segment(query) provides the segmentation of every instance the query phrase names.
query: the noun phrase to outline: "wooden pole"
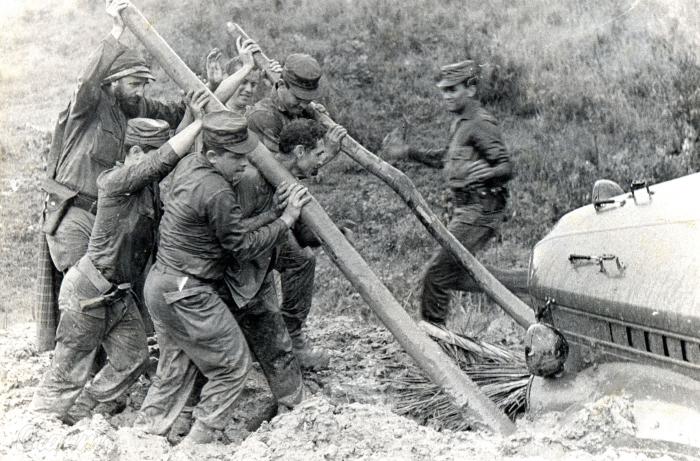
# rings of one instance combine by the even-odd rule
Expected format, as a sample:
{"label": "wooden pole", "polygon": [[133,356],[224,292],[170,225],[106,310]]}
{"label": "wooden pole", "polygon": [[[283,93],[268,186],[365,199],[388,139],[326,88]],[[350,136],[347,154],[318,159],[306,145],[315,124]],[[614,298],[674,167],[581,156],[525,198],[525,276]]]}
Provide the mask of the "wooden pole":
{"label": "wooden pole", "polygon": [[[365,148],[348,134],[342,140],[341,147],[343,152],[391,187],[403,200],[433,237],[459,261],[462,266],[483,290],[509,315],[520,325],[525,328],[535,322],[534,312],[522,300],[512,293],[471,254],[449,231],[431,209],[416,187],[406,175]],[[279,79],[280,75],[269,72],[269,61],[263,53],[255,53],[254,57],[257,66],[265,71],[271,80]],[[238,24],[228,22],[227,30],[231,36],[239,35],[246,39],[250,38]],[[317,119],[329,128],[337,124],[327,115],[316,111]]]}
{"label": "wooden pole", "polygon": [[[438,346],[415,323],[371,270],[369,266],[347,241],[314,198],[302,208],[301,218],[322,241],[326,253],[340,269],[398,341],[436,385],[441,387],[467,417],[475,417],[484,425],[503,435],[514,432],[515,426],[480,390]],[[188,91],[206,87],[167,44],[148,21],[134,6],[130,5],[121,13],[125,24],[159,62],[165,71],[182,89]],[[271,184],[276,185],[283,181],[293,183],[297,180],[264,149],[257,149],[248,157]],[[207,110],[220,110],[226,107],[212,95]]]}

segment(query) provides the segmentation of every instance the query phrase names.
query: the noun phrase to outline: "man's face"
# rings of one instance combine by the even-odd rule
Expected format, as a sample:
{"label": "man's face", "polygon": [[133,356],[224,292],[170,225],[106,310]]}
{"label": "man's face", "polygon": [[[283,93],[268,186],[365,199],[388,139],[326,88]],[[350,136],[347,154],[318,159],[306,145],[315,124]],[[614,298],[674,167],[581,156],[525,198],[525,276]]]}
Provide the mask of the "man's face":
{"label": "man's face", "polygon": [[285,108],[290,114],[295,115],[301,115],[312,101],[299,98],[294,95],[286,86],[283,85],[278,88],[278,92],[279,98]]}
{"label": "man's face", "polygon": [[228,182],[235,186],[240,180],[246,169],[250,165],[245,155],[236,154],[228,151],[215,152],[210,149],[207,153],[207,158],[212,165]]}
{"label": "man's face", "polygon": [[232,97],[232,100],[235,106],[244,107],[253,104],[258,85],[260,81],[260,73],[255,71],[249,73],[234,93]]}
{"label": "man's face", "polygon": [[448,111],[458,113],[462,111],[470,102],[475,93],[475,86],[473,85],[468,86],[463,83],[459,83],[459,84],[447,87],[441,89],[443,100]]}
{"label": "man's face", "polygon": [[141,99],[144,98],[145,88],[149,80],[139,77],[127,76],[120,79],[115,82],[114,91],[115,96],[120,106],[127,115],[132,117],[137,116]]}
{"label": "man's face", "polygon": [[294,170],[295,175],[299,178],[305,178],[315,176],[318,172],[319,167],[322,165],[325,155],[325,147],[323,139],[320,139],[313,148],[309,149],[303,146],[298,146],[298,153],[296,156],[296,160]]}

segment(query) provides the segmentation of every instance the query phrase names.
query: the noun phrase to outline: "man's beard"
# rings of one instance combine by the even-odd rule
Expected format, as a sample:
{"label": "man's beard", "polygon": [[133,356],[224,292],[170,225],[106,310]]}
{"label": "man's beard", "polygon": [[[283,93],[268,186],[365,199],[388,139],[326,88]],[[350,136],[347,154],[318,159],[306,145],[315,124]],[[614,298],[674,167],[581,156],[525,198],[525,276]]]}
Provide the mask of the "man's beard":
{"label": "man's beard", "polygon": [[131,97],[125,96],[118,88],[115,93],[116,97],[118,103],[120,108],[128,118],[137,118],[140,114],[141,98],[137,96]]}

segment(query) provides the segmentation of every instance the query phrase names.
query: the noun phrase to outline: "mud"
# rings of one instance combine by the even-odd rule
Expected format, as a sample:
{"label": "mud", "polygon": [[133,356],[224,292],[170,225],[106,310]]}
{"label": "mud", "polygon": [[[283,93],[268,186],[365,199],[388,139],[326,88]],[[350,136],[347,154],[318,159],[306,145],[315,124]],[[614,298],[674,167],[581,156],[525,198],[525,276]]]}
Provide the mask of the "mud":
{"label": "mud", "polygon": [[[654,422],[648,417],[651,407],[642,412],[623,396],[605,398],[567,413],[548,413],[534,420],[528,415],[517,421],[518,431],[511,437],[502,437],[484,432],[439,432],[391,412],[393,397],[383,378],[401,373],[407,357],[384,328],[341,316],[311,324],[311,339],[331,350],[331,369],[318,373],[306,373],[305,378],[311,397],[293,410],[261,424],[259,418],[273,403],[262,374],[254,371],[239,404],[239,411],[218,442],[201,446],[179,443],[180,436],[161,437],[146,435],[130,428],[148,384],[144,377],[129,392],[124,412],[111,416],[109,406],[97,407],[100,412],[70,428],[51,416],[31,412],[28,408],[34,389],[50,360],[50,353],[37,354],[31,345],[34,332],[32,325],[18,325],[0,333],[0,459],[15,460],[267,460],[274,459],[297,460],[453,460],[569,459],[573,460],[670,459],[695,459],[692,452],[675,451],[666,446],[634,443],[636,435],[654,432]],[[686,424],[698,425],[689,415]]]}

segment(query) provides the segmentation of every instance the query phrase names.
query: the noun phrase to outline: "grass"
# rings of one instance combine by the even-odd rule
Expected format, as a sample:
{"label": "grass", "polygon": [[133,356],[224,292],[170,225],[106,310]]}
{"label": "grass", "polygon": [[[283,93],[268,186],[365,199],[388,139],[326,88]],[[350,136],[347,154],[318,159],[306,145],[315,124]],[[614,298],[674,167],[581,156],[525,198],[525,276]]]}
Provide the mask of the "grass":
{"label": "grass", "polygon": [[[528,2],[455,0],[377,1],[365,0],[308,0],[194,1],[134,0],[154,25],[193,70],[202,74],[205,54],[214,45],[232,52],[223,27],[226,20],[236,20],[274,58],[299,50],[314,55],[325,68],[326,104],[340,123],[370,150],[377,151],[385,134],[401,123],[407,123],[410,142],[431,147],[445,142],[449,123],[433,84],[440,64],[471,56],[485,64],[480,96],[501,121],[518,173],[512,183],[508,217],[499,240],[479,255],[491,263],[526,265],[528,249],[566,212],[589,201],[592,181],[604,176],[625,184],[640,176],[656,182],[696,171],[700,166],[698,149],[700,69],[698,55],[700,15],[691,1],[532,0]],[[63,0],[49,3],[8,1],[8,11],[0,20],[0,200],[2,265],[0,279],[2,315],[7,323],[30,317],[39,201],[36,187],[45,167],[45,136],[73,90],[77,74],[110,25],[100,3],[92,0]],[[322,181],[311,188],[332,217],[357,221],[358,249],[407,310],[415,312],[420,271],[436,245],[394,193],[347,158],[328,166]],[[320,258],[315,309],[330,312],[357,310],[363,317],[373,317],[348,284],[326,258]],[[398,162],[440,214],[446,213],[444,188],[439,171]],[[158,79],[149,92],[154,96],[178,97],[174,86],[158,68]],[[477,308],[470,297],[462,298],[468,310]]]}

